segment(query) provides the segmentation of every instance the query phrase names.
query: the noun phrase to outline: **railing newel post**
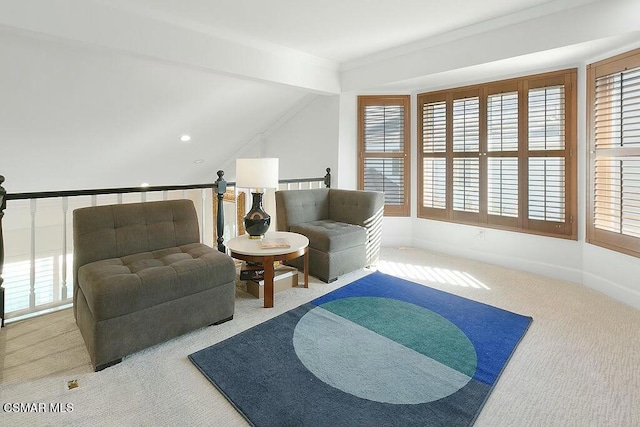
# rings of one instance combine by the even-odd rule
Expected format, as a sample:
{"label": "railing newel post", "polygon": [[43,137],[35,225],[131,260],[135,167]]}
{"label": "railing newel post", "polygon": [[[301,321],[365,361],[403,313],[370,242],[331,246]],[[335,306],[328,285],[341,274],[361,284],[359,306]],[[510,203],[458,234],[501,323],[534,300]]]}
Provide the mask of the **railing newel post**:
{"label": "railing newel post", "polygon": [[326,174],[324,178],[324,184],[326,188],[331,188],[331,168],[327,167],[329,168],[326,168]]}
{"label": "railing newel post", "polygon": [[217,237],[217,247],[220,252],[226,253],[226,249],[224,245],[224,212],[223,205],[224,195],[226,191],[227,187],[227,182],[223,179],[224,171],[218,170],[217,172],[218,178],[215,182],[215,189],[217,197],[217,219],[216,223]]}

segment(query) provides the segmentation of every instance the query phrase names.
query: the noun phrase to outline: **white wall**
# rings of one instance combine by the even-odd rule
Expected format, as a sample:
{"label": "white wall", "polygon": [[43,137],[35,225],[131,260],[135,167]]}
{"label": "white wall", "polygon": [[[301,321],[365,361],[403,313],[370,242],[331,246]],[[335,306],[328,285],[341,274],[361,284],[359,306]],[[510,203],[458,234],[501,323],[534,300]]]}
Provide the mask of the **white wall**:
{"label": "white wall", "polygon": [[278,128],[273,130],[265,139],[263,143],[263,152],[265,157],[279,157],[279,179],[307,178],[324,177],[327,167],[332,168],[332,174],[337,174],[338,164],[338,140],[339,96],[325,96],[321,95],[314,98],[311,102]]}
{"label": "white wall", "polygon": [[583,247],[583,284],[635,307],[640,309],[640,259],[585,243]]}
{"label": "white wall", "polygon": [[339,112],[339,144],[338,163],[339,175],[334,187],[344,189],[357,189],[357,96],[355,92],[348,92],[340,95]]}

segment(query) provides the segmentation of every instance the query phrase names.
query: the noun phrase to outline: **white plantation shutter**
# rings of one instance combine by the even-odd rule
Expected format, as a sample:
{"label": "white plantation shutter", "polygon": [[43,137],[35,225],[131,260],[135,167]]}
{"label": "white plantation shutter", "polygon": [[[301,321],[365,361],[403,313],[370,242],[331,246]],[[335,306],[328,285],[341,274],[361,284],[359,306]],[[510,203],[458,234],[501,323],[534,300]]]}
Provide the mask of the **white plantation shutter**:
{"label": "white plantation shutter", "polygon": [[423,196],[422,205],[427,208],[446,209],[446,158],[423,158]]}
{"label": "white plantation shutter", "polygon": [[517,218],[519,210],[518,207],[519,203],[518,174],[518,158],[488,158],[488,184],[487,188],[488,192],[488,214],[492,215]]}
{"label": "white plantation shutter", "polygon": [[479,142],[480,130],[479,121],[480,117],[478,96],[453,99],[452,108],[452,117],[453,133],[452,137],[453,149],[453,195],[452,202],[454,211],[461,211],[475,213],[479,213],[480,191],[480,167],[479,156],[480,146]]}
{"label": "white plantation shutter", "polygon": [[509,151],[514,152],[518,150],[518,92],[492,94],[488,96],[487,103],[487,118],[488,152],[494,152]]}
{"label": "white plantation shutter", "polygon": [[364,157],[364,190],[371,191],[381,191],[385,193],[385,205],[402,206],[405,200],[405,195],[403,181],[405,174],[403,158],[370,158]]}
{"label": "white plantation shutter", "polygon": [[557,85],[528,90],[528,147],[530,152],[528,169],[529,173],[528,180],[528,215],[529,219],[544,221],[565,222],[565,177],[566,173],[564,157],[548,157],[554,154],[558,154],[556,150],[565,150],[565,90],[564,85]]}
{"label": "white plantation shutter", "polygon": [[426,104],[423,109],[423,153],[442,153],[446,152],[446,101],[439,101],[430,104]]}
{"label": "white plantation shutter", "polygon": [[446,104],[443,100],[425,105],[423,112],[423,141],[422,139],[424,159],[422,164],[423,176],[423,206],[429,208],[442,209],[446,209],[446,159],[443,157],[432,157],[428,155],[438,153],[443,156],[446,152]]}
{"label": "white plantation shutter", "polygon": [[577,229],[572,220],[577,206],[575,194],[576,161],[572,154],[576,144],[576,131],[575,110],[577,101],[574,86],[577,73],[575,69],[463,88],[422,94],[418,95],[418,138],[420,203],[417,216],[559,237],[577,238]]}
{"label": "white plantation shutter", "polygon": [[588,229],[588,241],[633,255],[640,256],[640,50],[594,64],[589,67],[589,85],[592,91],[590,118],[591,140],[590,161],[591,165],[590,188],[592,195],[590,202],[590,223]]}
{"label": "white plantation shutter", "polygon": [[479,179],[479,158],[453,158],[453,209],[457,211],[475,212],[479,212],[479,190],[480,186]]}
{"label": "white plantation shutter", "polygon": [[457,99],[453,101],[453,152],[479,152],[479,97],[473,97],[471,98]]}
{"label": "white plantation shutter", "polygon": [[516,89],[487,95],[487,213],[490,217],[488,221],[502,224],[517,225],[515,221],[507,222],[505,218],[518,218],[519,212],[519,172],[518,161],[519,139],[519,95]]}
{"label": "white plantation shutter", "polygon": [[432,216],[441,216],[446,213],[447,203],[447,103],[444,99],[434,99],[423,103],[419,120],[421,140],[419,145],[421,146],[420,155],[422,194],[419,210],[430,210]]}
{"label": "white plantation shutter", "polygon": [[365,152],[369,153],[404,152],[404,105],[366,105],[364,111],[364,118],[365,134],[364,138]]}
{"label": "white plantation shutter", "polygon": [[541,150],[564,149],[565,145],[565,90],[564,85],[539,88],[530,90],[528,96],[528,132],[529,150]]}
{"label": "white plantation shutter", "polygon": [[364,190],[385,192],[385,215],[408,215],[409,203],[408,178],[409,156],[408,158],[409,142],[408,122],[409,118],[409,96],[364,96],[359,98],[359,139],[360,143],[359,174],[359,188]]}
{"label": "white plantation shutter", "polygon": [[529,211],[529,219],[546,221],[565,222],[565,158],[529,158],[529,163],[528,167],[529,173],[528,181],[529,189],[529,197],[528,201]]}

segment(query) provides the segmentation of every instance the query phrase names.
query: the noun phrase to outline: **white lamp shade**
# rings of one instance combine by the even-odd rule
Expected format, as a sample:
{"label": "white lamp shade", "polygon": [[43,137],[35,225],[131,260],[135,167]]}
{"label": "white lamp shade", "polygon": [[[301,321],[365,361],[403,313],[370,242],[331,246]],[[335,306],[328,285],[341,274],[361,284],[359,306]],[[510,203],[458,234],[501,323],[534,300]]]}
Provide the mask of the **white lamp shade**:
{"label": "white lamp shade", "polygon": [[236,186],[243,188],[278,188],[279,158],[250,158],[246,159],[236,159]]}

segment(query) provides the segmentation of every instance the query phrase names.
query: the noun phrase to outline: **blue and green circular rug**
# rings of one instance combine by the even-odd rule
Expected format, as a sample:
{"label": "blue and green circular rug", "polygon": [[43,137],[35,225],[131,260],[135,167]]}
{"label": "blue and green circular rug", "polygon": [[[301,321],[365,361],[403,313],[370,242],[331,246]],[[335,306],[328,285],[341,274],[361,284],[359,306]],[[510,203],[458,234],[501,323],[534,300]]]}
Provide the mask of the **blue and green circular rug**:
{"label": "blue and green circular rug", "polygon": [[190,359],[198,368],[252,425],[358,426],[465,426],[473,424],[506,364],[533,319],[391,276],[376,272],[219,343],[190,355]]}

